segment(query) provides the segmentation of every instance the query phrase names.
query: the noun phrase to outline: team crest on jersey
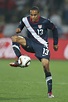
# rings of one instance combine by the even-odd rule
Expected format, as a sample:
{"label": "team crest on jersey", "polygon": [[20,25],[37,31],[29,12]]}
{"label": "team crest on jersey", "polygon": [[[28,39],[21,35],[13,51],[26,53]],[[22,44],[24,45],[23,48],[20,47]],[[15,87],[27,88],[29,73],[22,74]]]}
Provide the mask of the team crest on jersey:
{"label": "team crest on jersey", "polygon": [[41,29],[42,27],[42,25],[38,25],[38,28]]}

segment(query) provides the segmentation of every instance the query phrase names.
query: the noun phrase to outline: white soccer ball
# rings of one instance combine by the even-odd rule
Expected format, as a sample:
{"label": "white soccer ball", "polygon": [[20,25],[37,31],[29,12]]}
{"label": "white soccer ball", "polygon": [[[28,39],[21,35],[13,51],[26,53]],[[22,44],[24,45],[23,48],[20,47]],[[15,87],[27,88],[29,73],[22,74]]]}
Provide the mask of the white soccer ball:
{"label": "white soccer ball", "polygon": [[29,56],[25,55],[21,55],[18,60],[18,63],[21,64],[20,67],[28,67],[30,65],[31,59]]}

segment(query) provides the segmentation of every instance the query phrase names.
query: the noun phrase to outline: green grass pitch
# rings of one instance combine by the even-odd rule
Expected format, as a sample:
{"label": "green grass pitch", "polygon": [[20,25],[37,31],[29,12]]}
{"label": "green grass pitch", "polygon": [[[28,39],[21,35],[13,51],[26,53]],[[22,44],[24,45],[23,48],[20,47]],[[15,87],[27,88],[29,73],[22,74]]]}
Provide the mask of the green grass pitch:
{"label": "green grass pitch", "polygon": [[11,67],[10,68],[9,63],[15,60],[1,60],[0,58],[0,102],[68,102],[68,61],[63,61],[57,60],[59,61],[52,60],[50,63],[50,69],[52,74],[53,80],[53,93],[55,96],[55,98],[49,99],[48,100],[47,93],[47,88],[44,74],[43,69],[41,63],[37,60],[32,60],[31,64],[30,65],[28,68],[17,68]]}

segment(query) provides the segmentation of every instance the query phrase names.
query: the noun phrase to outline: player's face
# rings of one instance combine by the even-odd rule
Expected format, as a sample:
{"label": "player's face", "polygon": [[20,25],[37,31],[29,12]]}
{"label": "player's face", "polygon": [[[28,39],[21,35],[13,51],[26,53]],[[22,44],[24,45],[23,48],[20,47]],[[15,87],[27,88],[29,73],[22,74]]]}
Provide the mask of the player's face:
{"label": "player's face", "polygon": [[39,12],[36,10],[30,10],[30,17],[33,22],[36,22],[38,20],[39,16]]}

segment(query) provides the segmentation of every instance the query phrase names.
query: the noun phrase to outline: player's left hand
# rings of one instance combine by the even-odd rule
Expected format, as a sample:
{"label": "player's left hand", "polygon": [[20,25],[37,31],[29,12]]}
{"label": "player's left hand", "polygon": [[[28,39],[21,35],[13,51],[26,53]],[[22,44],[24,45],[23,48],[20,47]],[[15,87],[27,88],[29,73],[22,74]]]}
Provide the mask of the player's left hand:
{"label": "player's left hand", "polygon": [[57,51],[58,49],[58,45],[53,45],[54,50]]}

